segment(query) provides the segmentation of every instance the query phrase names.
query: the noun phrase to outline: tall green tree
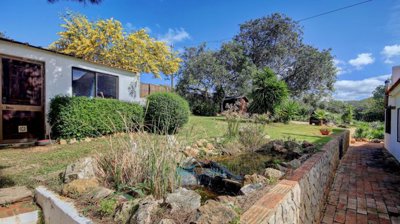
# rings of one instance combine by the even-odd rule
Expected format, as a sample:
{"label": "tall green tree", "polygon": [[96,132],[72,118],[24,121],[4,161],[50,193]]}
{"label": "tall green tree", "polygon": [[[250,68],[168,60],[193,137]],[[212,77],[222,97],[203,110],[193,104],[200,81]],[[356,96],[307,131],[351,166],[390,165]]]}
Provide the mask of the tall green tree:
{"label": "tall green tree", "polygon": [[270,69],[266,67],[262,71],[257,72],[253,79],[253,85],[252,90],[250,96],[252,101],[249,106],[249,111],[252,113],[258,113],[260,114],[269,112],[274,113],[275,108],[283,102],[287,98],[289,94],[286,83],[283,81],[278,79],[277,75]]}
{"label": "tall green tree", "polygon": [[253,20],[248,21],[240,25],[240,32],[235,36],[235,40],[243,46],[245,55],[249,57],[258,68],[270,67],[280,78],[286,82],[291,94],[298,97],[306,93],[316,94],[329,93],[333,91],[333,85],[336,79],[336,72],[332,56],[329,50],[319,50],[311,46],[304,44],[302,39],[303,33],[302,28],[297,22],[282,14],[275,13],[268,16]]}

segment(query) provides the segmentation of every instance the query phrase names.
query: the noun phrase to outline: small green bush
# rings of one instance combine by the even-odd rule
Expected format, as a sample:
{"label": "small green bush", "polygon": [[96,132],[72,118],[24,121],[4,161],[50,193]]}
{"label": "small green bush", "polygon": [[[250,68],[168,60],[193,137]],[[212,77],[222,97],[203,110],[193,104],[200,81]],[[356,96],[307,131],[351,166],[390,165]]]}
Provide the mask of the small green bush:
{"label": "small green bush", "polygon": [[205,100],[201,101],[197,100],[197,101],[192,102],[191,107],[192,112],[194,115],[207,116],[216,116],[219,110],[219,108],[217,104],[216,104],[211,100]]}
{"label": "small green bush", "polygon": [[293,120],[298,114],[300,110],[300,106],[296,101],[292,100],[285,100],[279,105],[275,108],[275,112],[274,116],[277,121],[282,122],[286,124]]}
{"label": "small green bush", "polygon": [[146,126],[150,128],[151,131],[158,132],[168,133],[170,134],[175,132],[186,123],[188,122],[190,113],[189,105],[187,101],[178,95],[174,93],[153,93],[147,97],[147,110],[145,116],[145,120]]}
{"label": "small green bush", "polygon": [[125,102],[114,99],[93,98],[81,97],[57,96],[50,101],[49,122],[52,128],[52,137],[69,139],[74,138],[81,139],[87,137],[94,137],[117,132],[130,131],[138,126],[143,121],[143,107],[138,104]]}

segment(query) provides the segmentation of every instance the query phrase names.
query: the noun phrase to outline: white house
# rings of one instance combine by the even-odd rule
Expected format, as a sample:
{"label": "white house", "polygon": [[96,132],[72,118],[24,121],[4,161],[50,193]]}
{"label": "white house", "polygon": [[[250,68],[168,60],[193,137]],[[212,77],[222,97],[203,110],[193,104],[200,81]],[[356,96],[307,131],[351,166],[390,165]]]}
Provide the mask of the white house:
{"label": "white house", "polygon": [[90,62],[71,56],[28,44],[6,39],[0,38],[0,119],[0,143],[28,142],[37,139],[41,139],[50,131],[50,127],[47,125],[46,118],[49,111],[49,102],[55,95],[60,95],[114,98],[124,101],[133,102],[140,102],[140,75],[120,69]]}
{"label": "white house", "polygon": [[400,66],[395,66],[397,67],[393,67],[392,72],[391,80],[386,83],[386,102],[385,123],[385,148],[389,150],[396,158],[396,159],[400,161]]}

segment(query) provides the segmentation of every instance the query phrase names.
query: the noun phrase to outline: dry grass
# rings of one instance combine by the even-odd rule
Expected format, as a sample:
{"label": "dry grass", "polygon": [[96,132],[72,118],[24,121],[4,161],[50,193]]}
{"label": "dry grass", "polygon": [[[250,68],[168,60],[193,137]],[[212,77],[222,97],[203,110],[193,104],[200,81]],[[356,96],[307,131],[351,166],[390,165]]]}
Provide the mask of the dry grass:
{"label": "dry grass", "polygon": [[137,132],[135,133],[130,133],[114,139],[110,142],[110,150],[105,153],[100,153],[95,156],[97,163],[97,177],[102,181],[105,186],[114,188],[119,191],[125,191],[140,195],[151,194],[157,198],[161,198],[167,193],[178,187],[179,181],[176,170],[182,154],[179,152],[180,146],[174,142],[169,140],[171,137],[166,135],[160,136],[150,134],[143,132]]}

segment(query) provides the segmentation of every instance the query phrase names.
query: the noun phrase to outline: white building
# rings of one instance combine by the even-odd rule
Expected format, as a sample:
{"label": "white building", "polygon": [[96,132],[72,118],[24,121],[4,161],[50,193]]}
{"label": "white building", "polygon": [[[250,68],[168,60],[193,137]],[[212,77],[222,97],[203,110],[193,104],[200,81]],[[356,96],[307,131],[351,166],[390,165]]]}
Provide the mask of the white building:
{"label": "white building", "polygon": [[391,79],[389,84],[387,84],[386,93],[386,102],[385,123],[385,146],[396,158],[396,159],[400,161],[400,66],[395,66],[397,67],[393,67]]}
{"label": "white building", "polygon": [[0,132],[0,143],[5,143],[26,142],[45,137],[46,133],[49,133],[50,129],[46,122],[46,118],[49,111],[49,102],[55,95],[60,95],[114,98],[124,101],[131,102],[140,102],[140,75],[124,70],[90,62],[68,55],[23,43],[11,40],[0,38]]}

